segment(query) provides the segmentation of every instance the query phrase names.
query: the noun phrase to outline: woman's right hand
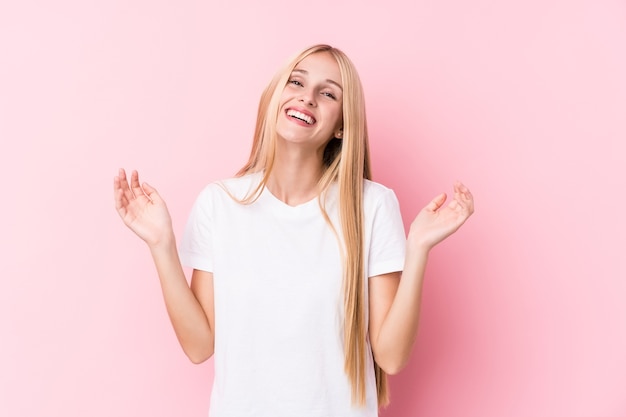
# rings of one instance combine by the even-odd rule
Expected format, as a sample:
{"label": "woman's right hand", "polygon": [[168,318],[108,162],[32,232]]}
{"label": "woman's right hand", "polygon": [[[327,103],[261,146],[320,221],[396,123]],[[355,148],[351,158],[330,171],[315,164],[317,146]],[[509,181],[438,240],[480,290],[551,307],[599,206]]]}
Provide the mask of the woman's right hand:
{"label": "woman's right hand", "polygon": [[136,234],[150,246],[171,243],[174,235],[170,216],[165,203],[155,189],[145,182],[140,186],[137,170],[132,172],[130,183],[127,178],[124,169],[120,169],[119,175],[114,178],[114,193],[115,207],[123,222]]}

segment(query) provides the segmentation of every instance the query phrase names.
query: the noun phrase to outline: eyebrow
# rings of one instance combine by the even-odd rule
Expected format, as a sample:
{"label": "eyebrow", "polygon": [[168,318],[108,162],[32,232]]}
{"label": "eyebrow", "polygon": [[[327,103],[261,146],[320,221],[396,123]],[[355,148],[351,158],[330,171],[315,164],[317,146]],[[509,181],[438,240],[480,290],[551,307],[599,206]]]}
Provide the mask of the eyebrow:
{"label": "eyebrow", "polygon": [[[326,79],[325,81],[336,86],[337,87],[342,91],[343,91],[343,89],[341,85],[335,81],[331,79]],[[291,72],[294,73],[299,73],[303,74],[308,75],[308,71],[301,69],[295,69]]]}

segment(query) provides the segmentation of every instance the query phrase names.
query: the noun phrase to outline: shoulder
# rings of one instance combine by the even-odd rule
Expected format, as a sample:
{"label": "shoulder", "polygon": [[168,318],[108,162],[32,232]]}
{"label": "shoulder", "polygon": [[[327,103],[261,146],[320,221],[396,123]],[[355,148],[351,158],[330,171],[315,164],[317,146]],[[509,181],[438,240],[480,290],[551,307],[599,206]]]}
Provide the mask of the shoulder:
{"label": "shoulder", "polygon": [[393,220],[401,222],[401,212],[400,205],[395,193],[392,189],[374,181],[365,180],[363,190],[363,210],[366,221],[376,223],[381,221],[387,223]]}
{"label": "shoulder", "polygon": [[382,184],[369,180],[364,180],[363,189],[363,199],[365,208],[376,207],[382,204],[384,205],[391,204],[398,205],[397,198],[394,191]]}
{"label": "shoulder", "polygon": [[224,179],[212,182],[205,186],[203,190],[200,193],[199,198],[202,199],[208,198],[212,199],[226,197],[241,200],[251,193],[254,192],[261,179],[261,173],[254,173],[241,176]]}

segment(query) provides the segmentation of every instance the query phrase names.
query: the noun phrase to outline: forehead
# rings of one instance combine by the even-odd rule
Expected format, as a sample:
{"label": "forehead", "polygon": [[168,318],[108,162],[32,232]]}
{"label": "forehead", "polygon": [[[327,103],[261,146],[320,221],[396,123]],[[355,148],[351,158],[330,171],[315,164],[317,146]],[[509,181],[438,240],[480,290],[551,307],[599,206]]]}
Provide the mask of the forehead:
{"label": "forehead", "polygon": [[304,73],[311,77],[330,80],[335,82],[337,84],[341,85],[341,72],[338,64],[333,55],[328,52],[317,52],[306,57],[295,66],[294,71]]}

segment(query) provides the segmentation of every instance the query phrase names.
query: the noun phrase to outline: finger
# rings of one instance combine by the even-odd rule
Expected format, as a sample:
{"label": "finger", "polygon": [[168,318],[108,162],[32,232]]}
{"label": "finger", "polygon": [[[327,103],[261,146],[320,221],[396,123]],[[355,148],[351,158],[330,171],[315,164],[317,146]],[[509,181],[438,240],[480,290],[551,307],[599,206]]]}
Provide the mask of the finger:
{"label": "finger", "polygon": [[474,200],[472,195],[468,193],[466,199],[467,197],[467,202],[466,204],[469,215],[473,214],[474,210]]}
{"label": "finger", "polygon": [[441,193],[430,201],[425,208],[430,211],[434,212],[438,210],[443,204],[445,202],[446,198],[447,197],[445,193]]}
{"label": "finger", "polygon": [[455,212],[466,209],[463,203],[459,198],[455,196],[455,198],[451,200],[447,207]]}
{"label": "finger", "polygon": [[120,217],[124,218],[127,212],[126,205],[127,207],[128,202],[125,197],[123,191],[119,185],[119,178],[115,176],[114,183],[114,196],[115,206],[116,210],[120,216]]}
{"label": "finger", "polygon": [[159,201],[158,202],[162,201],[162,200],[156,189],[147,183],[145,181],[142,185],[142,187],[143,191],[151,201],[155,202]]}
{"label": "finger", "polygon": [[456,193],[459,197],[463,197],[468,190],[467,189],[460,181],[456,181],[454,185],[455,195]]}
{"label": "finger", "polygon": [[131,183],[130,185],[133,193],[135,197],[139,197],[143,195],[144,195],[144,193],[140,185],[138,176],[138,172],[134,169],[131,175]]}
{"label": "finger", "polygon": [[121,191],[121,185],[119,176],[115,176],[114,178],[113,185],[113,190],[114,200],[117,202],[119,198],[119,195]]}
{"label": "finger", "polygon": [[474,209],[474,199],[472,194],[468,188],[464,186],[463,185],[462,191],[462,195],[465,202],[465,205],[470,214],[473,213]]}
{"label": "finger", "polygon": [[458,190],[458,195],[459,201],[463,203],[463,207],[471,214],[474,210],[474,205],[473,196],[468,188],[464,184],[459,181],[455,182],[455,191]]}
{"label": "finger", "polygon": [[459,190],[458,191],[465,200],[469,200],[472,199],[472,195],[470,191],[464,184],[459,181],[457,181],[455,185],[455,190]]}
{"label": "finger", "polygon": [[116,208],[117,209],[119,205],[120,202],[121,204],[121,194],[120,196],[121,190],[120,180],[119,176],[115,176],[114,178],[113,185],[113,195]]}
{"label": "finger", "polygon": [[127,177],[124,169],[120,168],[119,173],[120,186],[124,195],[126,199],[126,201],[131,201],[134,197],[134,196],[131,191],[129,186]]}
{"label": "finger", "polygon": [[458,181],[456,181],[453,187],[454,189],[454,194],[455,200],[456,200],[460,203],[464,200],[462,188],[463,184]]}

